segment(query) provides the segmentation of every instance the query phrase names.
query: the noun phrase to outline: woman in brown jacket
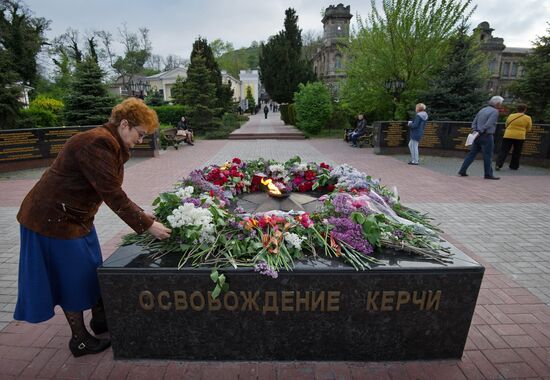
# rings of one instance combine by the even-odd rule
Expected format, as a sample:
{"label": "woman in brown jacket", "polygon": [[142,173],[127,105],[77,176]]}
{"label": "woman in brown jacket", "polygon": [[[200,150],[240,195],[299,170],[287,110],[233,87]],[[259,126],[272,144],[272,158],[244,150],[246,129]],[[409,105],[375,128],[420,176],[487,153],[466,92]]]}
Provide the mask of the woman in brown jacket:
{"label": "woman in brown jacket", "polygon": [[129,149],[158,127],[158,116],[139,99],[129,98],[113,108],[109,121],[101,126],[74,136],[67,141],[56,159],[24,199],[17,216],[21,231],[18,299],[13,319],[37,323],[51,318],[54,314],[54,306],[61,305],[72,331],[69,347],[74,356],[101,352],[110,346],[110,339],[99,339],[91,335],[84,325],[83,310],[92,309],[91,329],[96,335],[108,331],[103,309],[96,270],[102,262],[101,252],[93,221],[100,205],[104,202],[137,233],[148,232],[159,239],[168,238],[171,231],[160,223],[130,200],[122,189],[124,166],[130,155]]}

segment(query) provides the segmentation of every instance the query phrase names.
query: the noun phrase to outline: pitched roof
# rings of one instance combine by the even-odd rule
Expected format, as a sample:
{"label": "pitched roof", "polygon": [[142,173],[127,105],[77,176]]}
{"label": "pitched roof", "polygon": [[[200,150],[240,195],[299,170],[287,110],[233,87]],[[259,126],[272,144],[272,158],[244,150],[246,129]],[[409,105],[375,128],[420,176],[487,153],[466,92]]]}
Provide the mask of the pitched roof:
{"label": "pitched roof", "polygon": [[186,77],[187,73],[187,69],[182,67],[178,67],[173,69],[166,71],[150,76],[149,76],[145,79],[150,80],[172,79],[178,78],[176,77],[178,76],[182,76]]}

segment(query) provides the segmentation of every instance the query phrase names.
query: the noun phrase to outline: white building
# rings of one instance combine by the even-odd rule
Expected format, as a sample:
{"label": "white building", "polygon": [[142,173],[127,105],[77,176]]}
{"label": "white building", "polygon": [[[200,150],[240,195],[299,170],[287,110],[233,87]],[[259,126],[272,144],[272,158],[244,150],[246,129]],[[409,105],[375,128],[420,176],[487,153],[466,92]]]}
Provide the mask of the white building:
{"label": "white building", "polygon": [[29,92],[35,89],[21,82],[17,82],[17,83],[21,88],[21,93],[19,99],[19,101],[23,104],[23,108],[28,108],[30,103],[29,98]]}
{"label": "white building", "polygon": [[257,105],[260,92],[260,85],[259,74],[258,70],[240,70],[239,76],[241,84],[240,98],[245,99],[246,97],[247,87],[251,87],[253,96]]}
{"label": "white building", "polygon": [[222,70],[221,72],[222,82],[224,84],[228,84],[230,85],[232,90],[233,90],[233,100],[238,102],[241,98],[241,81],[225,71],[226,70]]}
{"label": "white building", "polygon": [[178,67],[171,70],[159,73],[145,78],[150,87],[150,91],[156,90],[160,92],[163,97],[164,101],[169,101],[172,97],[171,90],[176,81],[179,76],[184,80],[187,78],[187,68]]}

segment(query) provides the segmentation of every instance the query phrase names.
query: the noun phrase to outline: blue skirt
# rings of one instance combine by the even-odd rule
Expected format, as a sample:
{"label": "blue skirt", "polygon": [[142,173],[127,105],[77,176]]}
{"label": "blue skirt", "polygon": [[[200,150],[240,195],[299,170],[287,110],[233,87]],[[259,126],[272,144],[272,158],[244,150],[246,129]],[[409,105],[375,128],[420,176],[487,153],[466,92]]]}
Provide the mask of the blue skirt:
{"label": "blue skirt", "polygon": [[21,225],[20,230],[20,253],[18,287],[18,297],[13,319],[36,323],[47,320],[54,316],[54,307],[59,304],[65,311],[80,311],[89,309],[100,300],[100,291],[97,273],[97,269],[102,263],[101,251],[95,228],[86,236],[79,238],[67,240],[47,237],[32,231]]}

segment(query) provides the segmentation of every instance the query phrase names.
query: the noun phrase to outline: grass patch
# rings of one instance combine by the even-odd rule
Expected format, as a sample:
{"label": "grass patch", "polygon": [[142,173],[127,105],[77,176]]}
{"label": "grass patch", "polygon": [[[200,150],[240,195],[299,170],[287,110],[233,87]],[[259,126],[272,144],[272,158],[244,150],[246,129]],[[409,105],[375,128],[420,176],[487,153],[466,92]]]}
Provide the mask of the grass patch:
{"label": "grass patch", "polygon": [[310,134],[306,133],[303,131],[306,136],[306,138],[338,138],[343,139],[344,133],[344,129],[324,129],[319,132],[320,133],[314,134]]}

